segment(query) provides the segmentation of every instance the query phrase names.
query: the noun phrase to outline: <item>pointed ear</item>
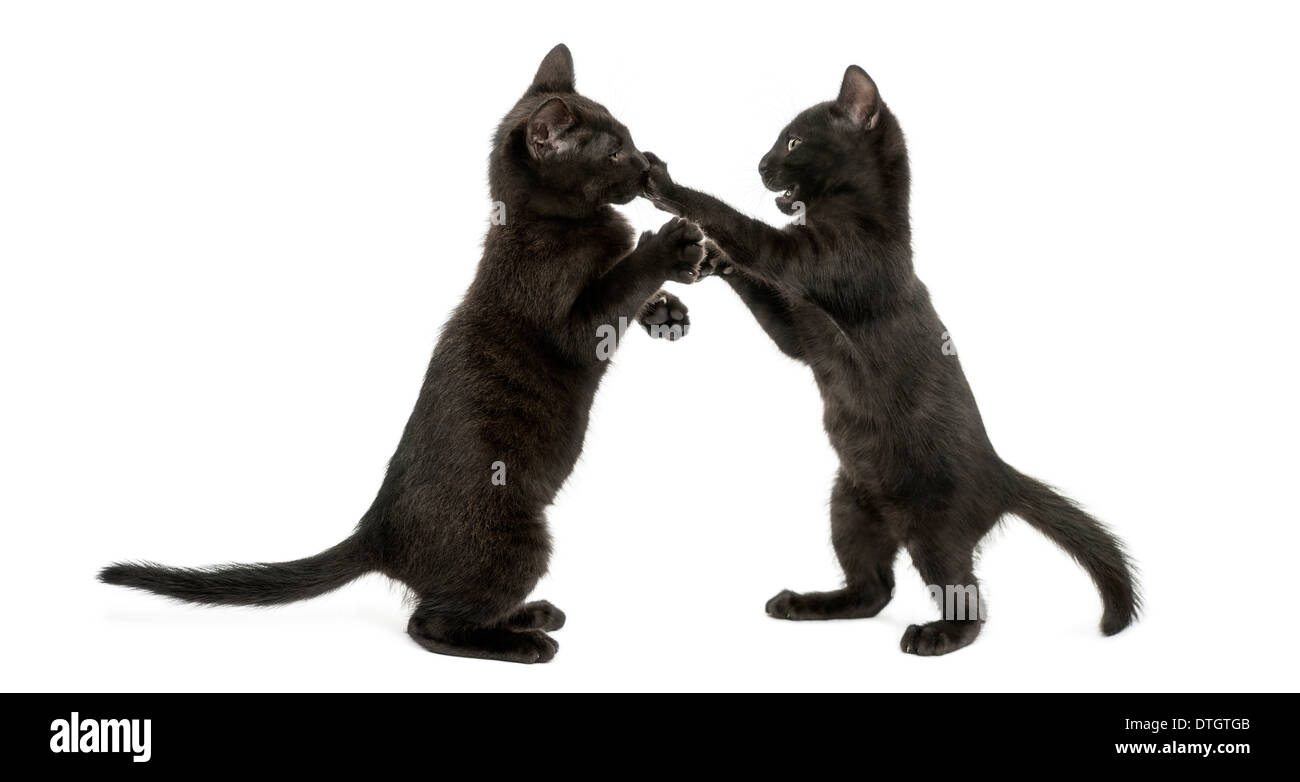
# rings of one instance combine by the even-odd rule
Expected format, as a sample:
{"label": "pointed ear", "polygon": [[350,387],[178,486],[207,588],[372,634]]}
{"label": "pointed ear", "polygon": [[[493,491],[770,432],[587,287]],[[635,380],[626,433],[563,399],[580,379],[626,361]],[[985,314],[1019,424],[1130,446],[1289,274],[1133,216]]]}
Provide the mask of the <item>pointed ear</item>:
{"label": "pointed ear", "polygon": [[570,108],[562,98],[550,98],[538,108],[528,120],[527,135],[528,148],[535,158],[542,159],[566,148],[565,135],[574,124],[575,118]]}
{"label": "pointed ear", "polygon": [[567,46],[561,43],[555,46],[545,57],[539,67],[529,91],[531,93],[547,92],[570,93],[574,92],[574,66],[572,56]]}
{"label": "pointed ear", "polygon": [[861,68],[853,64],[846,69],[839,95],[834,106],[839,114],[857,127],[866,130],[872,130],[878,122],[881,103],[877,87],[869,75]]}

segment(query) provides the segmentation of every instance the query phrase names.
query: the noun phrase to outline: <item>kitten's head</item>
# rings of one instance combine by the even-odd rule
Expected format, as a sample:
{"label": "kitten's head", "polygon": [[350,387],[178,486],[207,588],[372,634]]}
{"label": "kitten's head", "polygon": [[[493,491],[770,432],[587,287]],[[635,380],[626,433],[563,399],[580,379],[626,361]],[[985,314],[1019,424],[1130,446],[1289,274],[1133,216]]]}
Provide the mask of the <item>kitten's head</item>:
{"label": "kitten's head", "polygon": [[494,199],[524,201],[535,209],[550,214],[581,214],[603,204],[626,204],[639,195],[650,163],[634,144],[627,128],[610,114],[605,107],[575,92],[573,61],[567,46],[559,44],[544,58],[530,87],[497,129],[490,171]]}
{"label": "kitten's head", "polygon": [[820,199],[843,195],[859,199],[868,205],[888,203],[893,195],[889,189],[900,184],[906,189],[906,151],[897,122],[881,100],[875,83],[863,69],[853,64],[845,72],[838,99],[818,104],[802,112],[784,128],[771,149],[761,160],[759,168],[763,183],[768,189],[781,192],[775,203],[785,214],[794,214],[796,201],[810,206]]}

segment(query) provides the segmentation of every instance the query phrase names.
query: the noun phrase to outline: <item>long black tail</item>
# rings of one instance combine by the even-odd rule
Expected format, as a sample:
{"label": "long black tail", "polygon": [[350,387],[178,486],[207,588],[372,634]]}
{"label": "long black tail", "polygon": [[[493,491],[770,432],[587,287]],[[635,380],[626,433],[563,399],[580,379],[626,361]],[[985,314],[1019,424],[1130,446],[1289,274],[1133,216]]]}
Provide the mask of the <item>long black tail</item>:
{"label": "long black tail", "polygon": [[289,562],[220,566],[205,568],[176,568],[147,563],[117,563],[104,568],[98,578],[105,583],[141,589],[192,603],[251,606],[269,606],[317,597],[333,590],[372,570],[359,539],[356,535],[317,555]]}
{"label": "long black tail", "polygon": [[1041,482],[1013,471],[1016,481],[1016,503],[1012,510],[1068,553],[1088,572],[1100,593],[1104,608],[1100,629],[1107,635],[1118,633],[1132,623],[1140,609],[1141,601],[1132,563],[1121,542],[1100,522],[1085,512],[1075,503]]}

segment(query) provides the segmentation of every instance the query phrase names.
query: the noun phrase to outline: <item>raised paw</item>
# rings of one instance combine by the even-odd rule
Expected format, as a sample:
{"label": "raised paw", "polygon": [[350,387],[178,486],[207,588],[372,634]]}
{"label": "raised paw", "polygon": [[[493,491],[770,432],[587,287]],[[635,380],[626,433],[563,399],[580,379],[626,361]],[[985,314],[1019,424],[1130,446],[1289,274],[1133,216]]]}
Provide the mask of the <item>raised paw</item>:
{"label": "raised paw", "polygon": [[735,274],[736,269],[726,254],[711,240],[706,238],[703,244],[705,256],[699,267],[699,279],[710,276],[729,276]]}
{"label": "raised paw", "polygon": [[667,164],[652,152],[644,152],[645,156],[650,164],[643,186],[643,196],[650,200],[655,206],[670,213],[679,215],[683,212],[676,199],[676,185],[671,178],[667,169]]}
{"label": "raised paw", "polygon": [[796,593],[790,590],[783,590],[767,602],[765,609],[767,614],[775,618],[797,621],[863,618],[875,617],[890,600],[891,594],[883,589],[876,593],[859,590],[843,589],[829,592]]}
{"label": "raised paw", "polygon": [[646,302],[638,316],[637,320],[652,338],[662,338],[672,342],[688,334],[690,322],[687,306],[675,295],[664,290],[660,290]]}
{"label": "raised paw", "polygon": [[695,282],[699,277],[699,268],[705,254],[703,246],[704,234],[696,224],[681,218],[674,218],[663,225],[653,238],[668,265],[667,279],[687,284]]}
{"label": "raised paw", "polygon": [[979,634],[982,622],[969,620],[941,620],[922,625],[910,625],[900,641],[900,647],[903,652],[920,656],[937,656],[947,654],[971,644]]}
{"label": "raised paw", "polygon": [[526,603],[507,620],[507,626],[516,630],[534,630],[553,631],[561,629],[566,621],[566,616],[563,611],[548,601],[541,600]]}

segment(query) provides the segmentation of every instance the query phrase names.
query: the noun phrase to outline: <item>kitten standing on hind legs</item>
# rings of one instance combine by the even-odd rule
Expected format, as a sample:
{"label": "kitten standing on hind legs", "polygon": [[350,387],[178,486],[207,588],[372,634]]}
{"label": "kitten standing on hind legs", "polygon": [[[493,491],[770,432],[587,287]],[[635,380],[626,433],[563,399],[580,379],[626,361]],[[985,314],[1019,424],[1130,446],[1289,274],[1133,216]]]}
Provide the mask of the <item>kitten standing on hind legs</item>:
{"label": "kitten standing on hind legs", "polygon": [[865,71],[851,65],[844,74],[838,98],[806,109],[784,128],[758,167],[765,187],[778,192],[777,208],[804,219],[781,230],[743,215],[716,198],[674,183],[662,161],[647,152],[652,164],[645,195],[661,208],[699,223],[710,239],[705,273],[716,273],[732,287],[781,351],[810,367],[823,398],[825,428],[841,462],[831,499],[832,543],[845,575],[845,587],[829,592],[781,592],[766,603],[769,616],[794,620],[873,617],[889,602],[894,586],[893,563],[904,548],[944,610],[941,620],[909,627],[900,642],[904,652],[927,656],[944,654],[971,644],[980,632],[985,612],[973,566],[976,546],[1005,513],[1018,514],[1072,556],[1092,576],[1103,602],[1102,632],[1114,635],[1132,622],[1140,604],[1131,565],[1120,541],[1073,502],[1005,464],[994,451],[956,354],[943,348],[948,333],[913,270],[909,210],[910,172],[902,130]]}
{"label": "kitten standing on hind legs", "polygon": [[548,565],[550,542],[544,514],[579,458],[596,389],[609,364],[598,347],[601,330],[636,319],[645,326],[686,323],[684,304],[660,289],[665,281],[694,282],[704,254],[700,229],[678,218],[636,240],[630,225],[610,204],[627,204],[640,193],[649,164],[625,128],[603,106],[575,92],[572,57],[562,44],[544,58],[530,87],[498,127],[490,160],[491,198],[505,206],[506,221],[491,225],[474,281],[442,332],[416,403],[377,496],[351,537],[321,554],[293,562],[194,569],[130,563],[108,566],[100,579],[200,604],[273,605],[320,596],[368,572],[379,572],[407,585],[418,600],[407,633],[425,649],[442,654],[526,663],[548,662],[559,648],[547,632],[564,626],[564,613],[546,601],[525,602]]}

